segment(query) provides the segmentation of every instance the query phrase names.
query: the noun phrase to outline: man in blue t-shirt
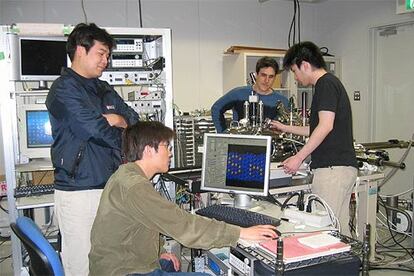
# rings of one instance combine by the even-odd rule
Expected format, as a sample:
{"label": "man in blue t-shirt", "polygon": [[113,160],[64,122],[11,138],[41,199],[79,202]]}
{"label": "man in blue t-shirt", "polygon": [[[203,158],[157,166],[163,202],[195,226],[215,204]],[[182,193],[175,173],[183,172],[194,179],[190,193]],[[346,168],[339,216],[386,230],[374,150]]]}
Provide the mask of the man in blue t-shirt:
{"label": "man in blue t-shirt", "polygon": [[[256,68],[256,81],[254,85],[250,86],[237,87],[231,90],[215,102],[211,108],[212,118],[216,129],[218,133],[224,132],[227,128],[224,116],[224,113],[228,110],[233,109],[233,120],[238,121],[244,117],[244,102],[249,100],[249,96],[253,94],[258,96],[258,101],[263,101],[264,118],[276,119],[278,115],[276,108],[278,101],[281,101],[285,107],[288,107],[288,99],[278,92],[274,91],[272,87],[276,76],[279,72],[279,67],[277,62],[275,59],[268,57],[263,57],[257,61]],[[250,110],[249,119],[252,115],[252,110]]]}

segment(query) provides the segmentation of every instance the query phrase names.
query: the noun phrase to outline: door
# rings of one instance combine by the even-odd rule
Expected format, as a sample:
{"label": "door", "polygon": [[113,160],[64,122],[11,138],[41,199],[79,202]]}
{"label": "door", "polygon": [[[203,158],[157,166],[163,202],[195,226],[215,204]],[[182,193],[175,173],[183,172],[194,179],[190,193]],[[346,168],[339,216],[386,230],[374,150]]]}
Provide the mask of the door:
{"label": "door", "polygon": [[[414,73],[412,63],[414,60],[414,21],[375,28],[372,30],[371,43],[373,52],[371,62],[373,70],[371,124],[371,132],[372,142],[377,142],[388,141],[389,139],[410,140],[414,140]],[[411,149],[404,161],[406,165],[406,170],[398,169],[395,174],[382,188],[382,194],[395,194],[403,192],[413,188],[414,182],[414,149]],[[390,155],[391,161],[400,161],[406,152],[406,149],[387,149]],[[387,168],[385,172],[386,175],[391,172],[391,168]],[[409,193],[403,197],[409,198]]]}

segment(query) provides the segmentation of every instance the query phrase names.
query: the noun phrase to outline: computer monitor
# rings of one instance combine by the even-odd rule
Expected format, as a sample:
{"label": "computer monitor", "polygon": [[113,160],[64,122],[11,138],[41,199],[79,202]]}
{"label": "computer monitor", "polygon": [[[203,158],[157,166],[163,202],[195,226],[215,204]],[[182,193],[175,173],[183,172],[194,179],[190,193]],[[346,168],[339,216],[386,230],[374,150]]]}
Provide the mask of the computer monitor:
{"label": "computer monitor", "polygon": [[24,160],[40,158],[50,158],[50,148],[53,141],[51,130],[51,126],[47,109],[44,104],[27,104],[18,107],[19,145],[20,155],[20,159]]}
{"label": "computer monitor", "polygon": [[204,150],[202,168],[202,178],[201,189],[208,191],[228,193],[236,194],[235,206],[250,206],[250,196],[267,196],[269,183],[271,148],[271,136],[265,136],[244,135],[222,134],[216,134],[206,133],[204,136]]}
{"label": "computer monitor", "polygon": [[19,36],[15,37],[12,37],[12,51],[11,58],[13,66],[11,79],[22,81],[39,81],[39,88],[46,88],[46,82],[54,80],[60,76],[62,67],[67,67],[71,64],[66,51],[66,44],[67,38],[63,36],[59,37],[49,36]]}

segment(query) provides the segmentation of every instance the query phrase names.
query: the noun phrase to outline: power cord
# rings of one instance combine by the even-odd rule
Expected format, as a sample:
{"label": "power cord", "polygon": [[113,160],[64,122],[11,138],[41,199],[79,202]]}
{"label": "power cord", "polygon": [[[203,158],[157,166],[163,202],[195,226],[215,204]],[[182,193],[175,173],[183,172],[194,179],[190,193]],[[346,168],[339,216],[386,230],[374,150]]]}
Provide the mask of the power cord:
{"label": "power cord", "polygon": [[329,56],[331,57],[335,55],[329,54],[329,50],[328,48],[324,46],[325,47],[320,47],[320,49],[322,56]]}
{"label": "power cord", "polygon": [[293,198],[296,196],[298,197],[296,205],[300,211],[303,211],[305,209],[304,204],[304,192],[302,191],[298,192],[296,192],[291,195],[287,198],[286,198],[281,207],[282,212],[286,207],[290,206],[289,205],[288,202]]}
{"label": "power cord", "polygon": [[[406,251],[409,256],[414,260],[414,257],[410,251],[400,243],[396,240],[395,235],[394,235],[390,224],[389,219],[387,219],[387,223],[389,232],[393,241]],[[386,217],[389,218],[389,208],[381,197],[379,197],[378,196],[380,205],[382,205],[385,209],[386,213]]]}
{"label": "power cord", "polygon": [[310,194],[307,198],[305,202],[305,205],[307,209],[311,201],[315,201],[321,204],[327,212],[331,220],[333,226],[340,232],[341,227],[340,224],[339,220],[335,215],[333,211],[326,201],[322,199],[322,198],[315,194]]}
{"label": "power cord", "polygon": [[[292,19],[289,30],[288,39],[288,45],[289,49],[293,44],[296,44],[296,26],[298,30],[297,36],[298,38],[298,42],[302,41],[301,40],[300,35],[300,5],[299,0],[293,0],[294,8],[294,12],[292,18]],[[292,34],[293,32],[293,36]]]}

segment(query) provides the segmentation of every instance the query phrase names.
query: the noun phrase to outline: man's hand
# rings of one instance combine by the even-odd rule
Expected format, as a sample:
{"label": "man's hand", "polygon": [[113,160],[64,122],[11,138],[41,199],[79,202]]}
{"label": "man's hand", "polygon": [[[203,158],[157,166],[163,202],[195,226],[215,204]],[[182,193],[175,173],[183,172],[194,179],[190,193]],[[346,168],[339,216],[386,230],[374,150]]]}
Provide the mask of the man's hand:
{"label": "man's hand", "polygon": [[286,125],[283,124],[278,121],[275,120],[271,120],[269,124],[269,128],[273,130],[275,130],[281,132],[286,132]]}
{"label": "man's hand", "polygon": [[295,155],[288,158],[282,162],[285,174],[286,173],[291,174],[295,174],[298,170],[303,161],[298,155]]}
{"label": "man's hand", "polygon": [[275,231],[277,227],[270,225],[256,225],[258,226],[254,226],[247,228],[241,228],[240,233],[240,238],[242,239],[249,240],[253,240],[260,241],[274,239],[278,236],[277,235]]}
{"label": "man's hand", "polygon": [[127,124],[125,120],[121,115],[115,114],[102,114],[102,116],[106,119],[110,126],[122,128],[126,128],[127,126]]}
{"label": "man's hand", "polygon": [[178,258],[177,258],[175,254],[169,253],[164,253],[160,255],[160,259],[164,259],[172,261],[174,266],[175,271],[180,271],[180,262]]}

